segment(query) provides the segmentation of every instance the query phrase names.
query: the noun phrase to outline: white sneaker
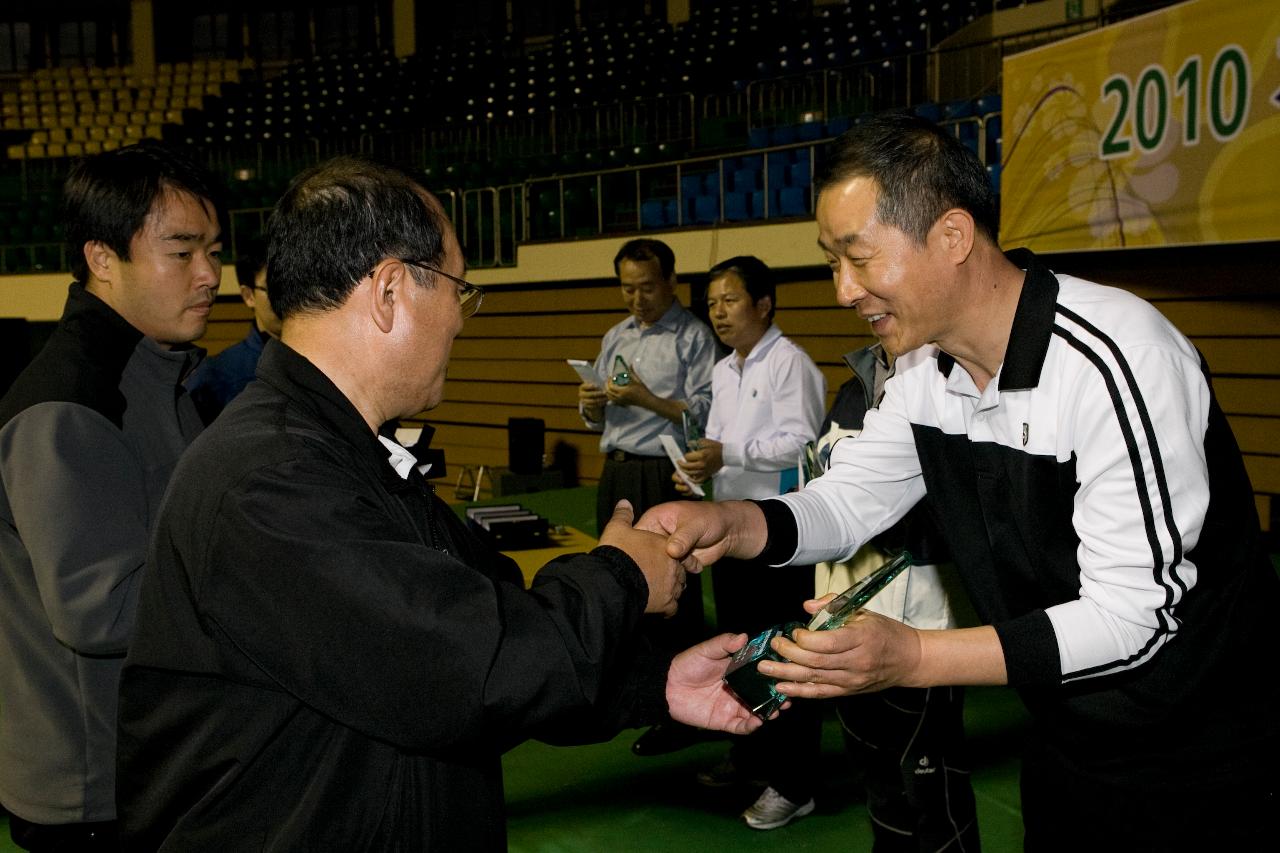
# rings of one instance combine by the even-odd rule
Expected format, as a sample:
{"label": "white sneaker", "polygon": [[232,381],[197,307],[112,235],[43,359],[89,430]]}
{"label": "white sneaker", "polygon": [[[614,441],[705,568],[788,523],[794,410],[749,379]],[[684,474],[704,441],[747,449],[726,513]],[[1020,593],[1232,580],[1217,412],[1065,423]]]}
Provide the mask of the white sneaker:
{"label": "white sneaker", "polygon": [[803,805],[796,804],[787,799],[771,787],[765,789],[753,805],[742,813],[743,820],[752,828],[762,830],[777,828],[785,825],[794,819],[808,815],[815,809],[815,802],[812,798]]}

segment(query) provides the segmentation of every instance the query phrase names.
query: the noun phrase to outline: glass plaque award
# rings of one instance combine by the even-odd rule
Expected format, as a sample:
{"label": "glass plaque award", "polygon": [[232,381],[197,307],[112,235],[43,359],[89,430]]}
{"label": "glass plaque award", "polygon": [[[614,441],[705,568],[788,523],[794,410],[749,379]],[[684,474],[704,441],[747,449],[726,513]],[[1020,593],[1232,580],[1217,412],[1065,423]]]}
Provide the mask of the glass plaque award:
{"label": "glass plaque award", "polygon": [[841,626],[912,563],[910,553],[903,551],[829,602],[806,624],[798,621],[774,626],[755,636],[735,654],[724,677],[726,684],[739,700],[761,718],[767,720],[788,698],[776,688],[776,680],[759,672],[757,666],[761,660],[786,661],[770,645],[774,637],[781,635],[791,638],[794,629],[831,630]]}

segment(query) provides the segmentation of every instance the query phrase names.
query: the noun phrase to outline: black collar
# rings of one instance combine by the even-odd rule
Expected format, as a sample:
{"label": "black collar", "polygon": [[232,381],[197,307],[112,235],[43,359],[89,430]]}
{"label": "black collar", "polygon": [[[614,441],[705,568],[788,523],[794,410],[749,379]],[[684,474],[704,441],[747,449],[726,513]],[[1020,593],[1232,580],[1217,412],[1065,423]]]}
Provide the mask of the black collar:
{"label": "black collar", "polygon": [[388,491],[397,492],[413,487],[388,463],[389,452],[370,429],[358,410],[328,377],[305,357],[277,339],[267,341],[257,368],[257,376],[309,411],[327,428],[356,449],[380,475]]}
{"label": "black collar", "polygon": [[999,382],[999,391],[1027,390],[1037,386],[1052,335],[1059,284],[1055,276],[1028,249],[1015,249],[1006,254],[1010,262],[1027,271],[1011,331]]}
{"label": "black collar", "polygon": [[[1011,330],[1004,361],[1001,367],[998,387],[1001,392],[1032,389],[1037,386],[1052,335],[1059,284],[1055,276],[1027,249],[1016,249],[1005,253],[1008,260],[1026,271],[1023,285]],[[956,359],[942,351],[937,362],[940,373],[949,378]]]}
{"label": "black collar", "polygon": [[119,388],[121,377],[143,334],[102,300],[89,292],[78,282],[70,285],[63,314],[49,341],[14,382],[0,403],[0,427],[24,409],[43,402],[73,402],[97,411],[118,427],[122,426],[126,400]]}

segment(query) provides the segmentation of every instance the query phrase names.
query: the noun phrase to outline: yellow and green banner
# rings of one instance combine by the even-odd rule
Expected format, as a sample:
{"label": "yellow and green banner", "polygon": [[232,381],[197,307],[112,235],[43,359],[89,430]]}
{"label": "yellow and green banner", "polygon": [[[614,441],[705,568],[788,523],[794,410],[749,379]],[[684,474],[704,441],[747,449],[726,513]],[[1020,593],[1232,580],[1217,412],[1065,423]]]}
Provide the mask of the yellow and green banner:
{"label": "yellow and green banner", "polygon": [[1008,248],[1026,246],[1039,251],[1153,246],[1280,239],[1280,6],[1273,0],[1195,0],[1004,59],[1001,243]]}

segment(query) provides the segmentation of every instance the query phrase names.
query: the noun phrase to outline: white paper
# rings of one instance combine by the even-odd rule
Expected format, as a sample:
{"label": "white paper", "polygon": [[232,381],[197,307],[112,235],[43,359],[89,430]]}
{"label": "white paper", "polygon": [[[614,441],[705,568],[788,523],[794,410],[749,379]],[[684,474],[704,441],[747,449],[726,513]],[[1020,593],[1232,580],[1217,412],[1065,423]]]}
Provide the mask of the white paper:
{"label": "white paper", "polygon": [[579,359],[566,359],[567,363],[575,370],[583,382],[590,383],[597,386],[599,388],[604,389],[607,384],[606,380],[595,371],[593,366],[590,362]]}
{"label": "white paper", "polygon": [[680,478],[691,490],[693,494],[699,497],[705,497],[705,492],[700,484],[694,483],[680,468],[678,463],[683,460],[683,455],[679,446],[673,437],[664,433],[659,436],[665,451],[669,458],[676,466],[676,471]]}

